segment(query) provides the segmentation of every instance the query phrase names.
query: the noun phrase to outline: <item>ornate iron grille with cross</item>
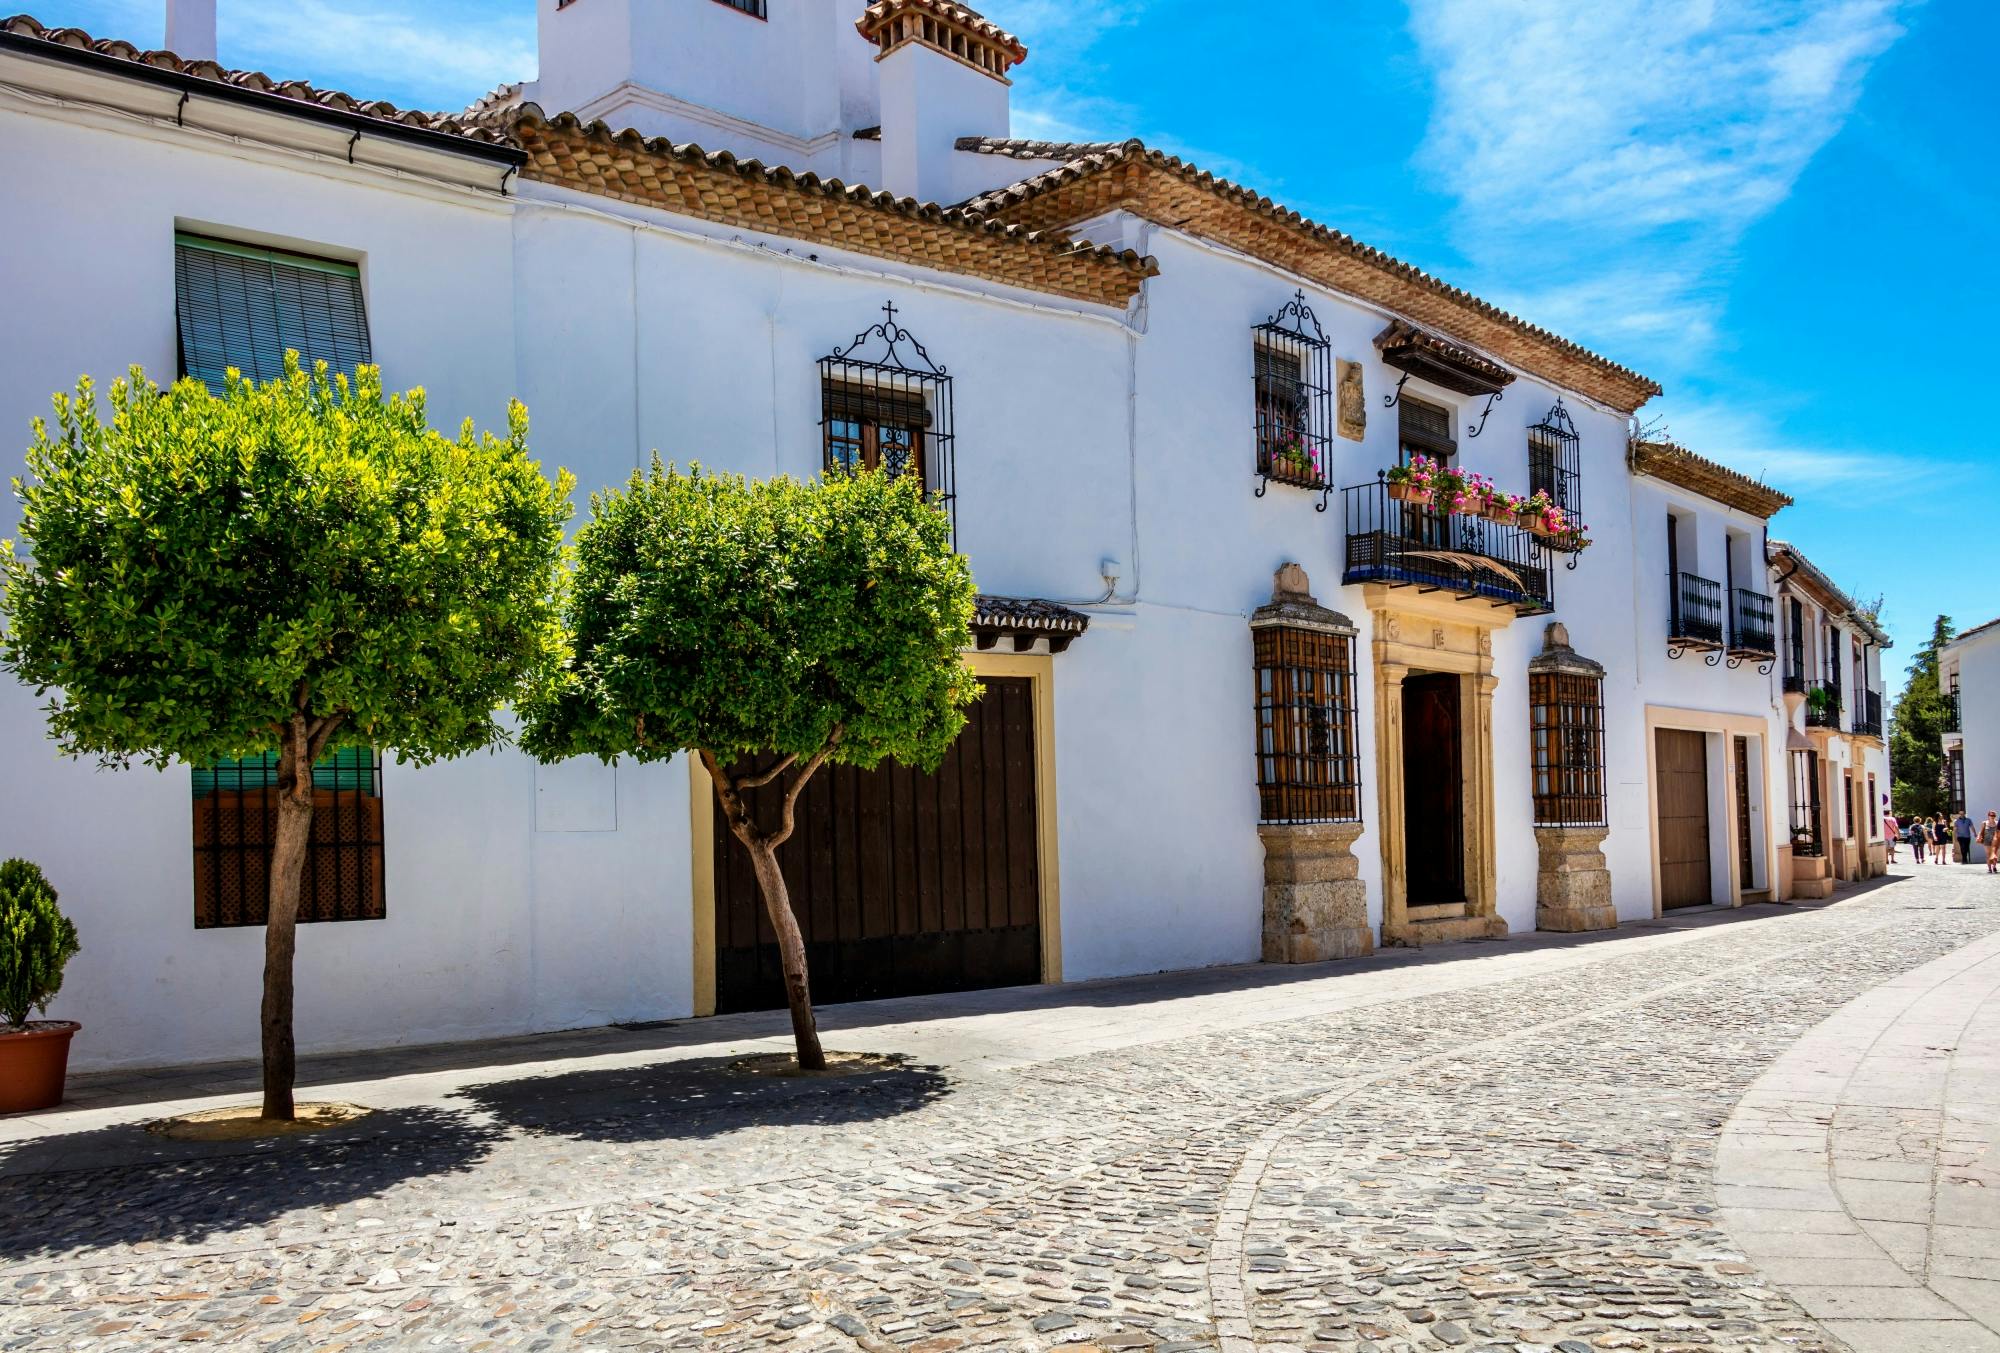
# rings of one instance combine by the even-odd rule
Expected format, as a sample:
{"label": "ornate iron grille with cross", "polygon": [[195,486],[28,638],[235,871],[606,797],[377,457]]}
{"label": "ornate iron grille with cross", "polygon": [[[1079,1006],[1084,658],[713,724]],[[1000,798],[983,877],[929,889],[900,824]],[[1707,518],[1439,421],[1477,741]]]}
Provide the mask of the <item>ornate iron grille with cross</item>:
{"label": "ornate iron grille with cross", "polygon": [[1253,330],[1256,468],[1256,496],[1262,497],[1273,480],[1322,493],[1316,510],[1325,512],[1331,488],[1334,404],[1331,346],[1301,290],[1275,314]]}
{"label": "ornate iron grille with cross", "polygon": [[1530,493],[1543,492],[1567,515],[1574,517],[1581,512],[1580,475],[1580,440],[1573,421],[1559,398],[1541,422],[1528,429]]}
{"label": "ornate iron grille with cross", "polygon": [[891,301],[883,305],[884,320],[861,331],[848,343],[820,360],[824,470],[829,475],[867,469],[914,475],[950,518],[956,538],[955,473],[952,378],[945,367],[932,359],[923,344],[896,322],[897,307]]}

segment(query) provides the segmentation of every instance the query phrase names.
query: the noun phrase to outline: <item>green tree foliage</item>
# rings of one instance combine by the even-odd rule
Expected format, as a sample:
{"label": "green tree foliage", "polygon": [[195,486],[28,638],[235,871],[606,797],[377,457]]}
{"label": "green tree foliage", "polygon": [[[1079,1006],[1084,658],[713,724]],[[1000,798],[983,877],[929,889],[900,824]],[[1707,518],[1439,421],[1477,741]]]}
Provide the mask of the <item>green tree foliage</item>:
{"label": "green tree foliage", "polygon": [[0,863],[0,1021],[17,1028],[25,1024],[32,1009],[44,1010],[58,992],[66,963],[80,950],[75,927],[57,907],[57,894],[36,865],[18,858]]}
{"label": "green tree foliage", "polygon": [[289,353],[284,376],[259,387],[232,371],[222,395],[189,378],[163,390],[137,370],[111,387],[112,420],[101,420],[89,381],[55,400],[56,429],[36,420],[26,480],[16,479],[26,554],[6,551],[0,663],[45,695],[50,732],[65,752],[110,765],[200,763],[277,751],[279,760],[263,1001],[266,1117],[292,1117],[292,946],[312,810],[312,763],[342,745],[393,747],[401,761],[421,764],[496,744],[503,734],[494,717],[525,675],[561,651],[556,597],[570,477],[552,485],[527,453],[525,409],[510,406],[507,436],[477,435],[468,420],[455,441],[428,428],[422,390],[385,398],[376,368],[329,378],[323,363],[309,376]]}
{"label": "green tree foliage", "polygon": [[1889,741],[1892,772],[1892,809],[1899,818],[1934,815],[1946,810],[1945,765],[1941,739],[1947,724],[1948,704],[1939,684],[1939,651],[1957,632],[1948,616],[1937,616],[1929,642],[1916,651],[1908,668],[1905,687],[1893,706]]}
{"label": "green tree foliage", "polygon": [[[960,654],[969,641],[974,592],[968,565],[951,547],[948,521],[911,478],[869,473],[805,482],[784,478],[761,482],[662,467],[656,457],[650,474],[635,473],[625,490],[597,493],[576,542],[576,564],[566,603],[573,652],[524,708],[523,746],[546,760],[582,754],[649,761],[692,751],[708,769],[731,830],[748,850],[780,944],[801,1067],[823,1067],[811,1006],[804,947],[775,854],[791,831],[796,800],[814,771],[827,762],[868,767],[886,758],[934,770],[964,724],[963,710],[979,691]],[[760,817],[750,793],[773,783],[777,802]]]}

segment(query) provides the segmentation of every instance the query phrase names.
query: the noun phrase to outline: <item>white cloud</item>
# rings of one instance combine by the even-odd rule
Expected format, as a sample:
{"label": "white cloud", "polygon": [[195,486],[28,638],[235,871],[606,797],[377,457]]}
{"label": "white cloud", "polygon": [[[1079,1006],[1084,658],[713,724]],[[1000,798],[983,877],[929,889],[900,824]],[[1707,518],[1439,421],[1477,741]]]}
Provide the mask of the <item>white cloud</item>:
{"label": "white cloud", "polygon": [[414,7],[389,0],[293,0],[285,5],[249,4],[220,6],[218,43],[229,64],[259,66],[277,78],[293,78],[308,70],[314,82],[367,98],[382,89],[393,89],[428,106],[450,109],[468,104],[467,89],[482,92],[502,83],[532,77],[537,65],[533,11],[522,6],[453,4]]}
{"label": "white cloud", "polygon": [[1801,172],[1850,114],[1869,66],[1899,37],[1905,0],[1650,0],[1578,5],[1572,0],[1410,0],[1412,30],[1433,78],[1437,97],[1418,165],[1460,199],[1452,233],[1484,289],[1513,293],[1512,307],[1569,335],[1611,348],[1653,374],[1671,377],[1710,353],[1733,252],[1744,231],[1788,198]]}

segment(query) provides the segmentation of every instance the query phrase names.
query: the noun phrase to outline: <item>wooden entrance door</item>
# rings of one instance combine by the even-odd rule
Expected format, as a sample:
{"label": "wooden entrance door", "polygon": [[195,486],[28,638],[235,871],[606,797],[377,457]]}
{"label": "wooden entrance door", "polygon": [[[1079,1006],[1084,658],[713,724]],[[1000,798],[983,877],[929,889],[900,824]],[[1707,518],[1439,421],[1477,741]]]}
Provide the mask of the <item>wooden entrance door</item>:
{"label": "wooden entrance door", "polygon": [[1459,676],[1433,673],[1406,677],[1402,684],[1405,869],[1408,905],[1419,906],[1464,902],[1464,841]]}
{"label": "wooden entrance door", "polygon": [[1733,739],[1736,809],[1736,823],[1739,888],[1746,892],[1754,890],[1753,834],[1751,824],[1749,754],[1747,737],[1738,736]]}
{"label": "wooden entrance door", "polygon": [[1688,730],[1660,729],[1656,732],[1661,900],[1664,908],[1710,905],[1711,899],[1708,775],[1705,734]]}
{"label": "wooden entrance door", "polygon": [[[1041,980],[1039,846],[1032,686],[1027,678],[984,677],[985,696],[968,712],[968,725],[932,776],[890,762],[873,771],[827,766],[814,775],[798,805],[797,828],[778,854],[807,947],[813,998],[817,1004],[1030,983]],[[714,840],[717,972],[717,1011],[781,1008],[786,1003],[776,945],[746,854],[717,812]],[[753,792],[753,801],[768,814],[774,808],[776,785]]]}

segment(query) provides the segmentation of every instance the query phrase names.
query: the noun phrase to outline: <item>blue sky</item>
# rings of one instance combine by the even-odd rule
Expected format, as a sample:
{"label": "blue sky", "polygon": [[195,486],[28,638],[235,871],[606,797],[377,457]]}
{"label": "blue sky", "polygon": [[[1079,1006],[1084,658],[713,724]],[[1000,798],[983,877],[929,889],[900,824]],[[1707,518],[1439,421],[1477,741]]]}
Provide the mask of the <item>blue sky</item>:
{"label": "blue sky", "polygon": [[[1099,138],[1138,136],[1251,186],[1654,377],[1668,390],[1643,412],[1691,448],[1774,483],[1800,500],[1772,523],[1857,597],[1886,596],[1884,619],[1897,641],[1890,686],[1939,611],[1965,626],[2000,615],[1985,501],[2000,494],[1988,457],[2000,435],[1985,329],[2000,300],[1995,228],[2000,186],[1989,136],[2000,115],[1989,55],[2000,43],[2000,9],[1983,0],[1643,0],[1580,6],[1572,0],[1299,0],[1257,7],[1265,25],[1213,0],[988,0],[981,8],[1031,47],[1014,93],[1018,134]],[[535,66],[531,0],[220,0],[220,44],[224,61],[415,106],[456,107]],[[161,0],[42,0],[36,17],[151,46],[161,40]]]}

